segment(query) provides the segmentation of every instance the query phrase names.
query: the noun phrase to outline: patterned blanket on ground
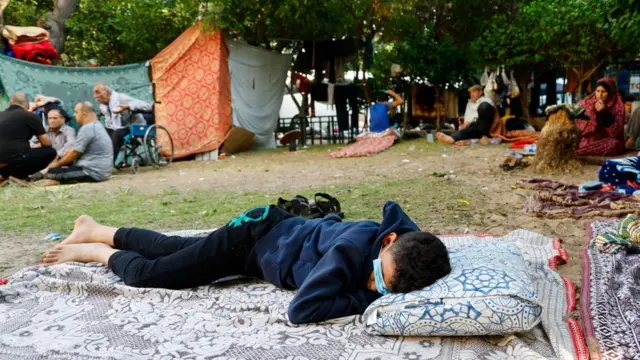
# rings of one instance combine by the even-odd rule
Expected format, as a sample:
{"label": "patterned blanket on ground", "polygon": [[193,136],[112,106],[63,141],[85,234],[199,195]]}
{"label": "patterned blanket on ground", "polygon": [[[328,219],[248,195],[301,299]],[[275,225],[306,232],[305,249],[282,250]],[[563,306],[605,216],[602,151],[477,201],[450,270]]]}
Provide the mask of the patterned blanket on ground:
{"label": "patterned blanket on ground", "polygon": [[113,273],[98,265],[64,264],[48,268],[36,267],[27,268],[10,277],[7,285],[0,286],[0,359],[267,359],[300,360],[323,359],[380,360],[553,359],[586,359],[586,348],[577,322],[568,316],[575,306],[574,286],[551,269],[566,261],[567,257],[559,242],[532,232],[520,230],[501,238],[481,236],[445,236],[442,240],[452,249],[472,244],[507,241],[516,243],[521,249],[536,290],[544,308],[542,325],[528,333],[502,337],[422,338],[374,336],[368,333],[361,316],[353,316],[320,324],[293,326],[287,322],[287,308],[293,292],[278,289],[264,282],[238,279],[186,291],[155,289],[140,289],[124,286]]}
{"label": "patterned blanket on ground", "polygon": [[583,219],[599,217],[622,217],[628,214],[640,214],[640,197],[610,192],[593,191],[587,192],[580,192],[578,186],[569,185],[549,180],[535,179],[518,183],[521,188],[536,191],[526,198],[525,212],[530,215],[546,218],[568,218]]}
{"label": "patterned blanket on ground", "polygon": [[373,135],[361,137],[356,139],[356,142],[336,152],[327,155],[328,158],[339,158],[362,157],[368,156],[382,152],[391,147],[397,139],[397,137],[393,132],[383,136]]}
{"label": "patterned blanket on ground", "polygon": [[640,254],[628,255],[623,251],[614,255],[608,254],[593,248],[593,241],[598,235],[618,231],[618,221],[608,221],[597,221],[587,224],[589,245],[584,251],[584,256],[580,308],[586,339],[592,359],[640,359],[640,283]]}

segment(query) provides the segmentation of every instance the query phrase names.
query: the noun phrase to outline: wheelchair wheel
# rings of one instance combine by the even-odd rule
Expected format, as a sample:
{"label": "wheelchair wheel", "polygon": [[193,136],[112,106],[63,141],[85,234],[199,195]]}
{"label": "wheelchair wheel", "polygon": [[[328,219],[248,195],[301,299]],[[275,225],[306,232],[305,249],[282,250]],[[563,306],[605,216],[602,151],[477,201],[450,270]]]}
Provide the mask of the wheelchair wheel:
{"label": "wheelchair wheel", "polygon": [[135,157],[132,159],[131,166],[133,174],[137,174],[139,172],[140,164],[140,160],[136,157]]}
{"label": "wheelchair wheel", "polygon": [[149,164],[157,168],[166,166],[172,163],[174,155],[174,147],[172,138],[168,130],[162,126],[158,125],[152,125],[146,130],[143,141],[146,151]]}

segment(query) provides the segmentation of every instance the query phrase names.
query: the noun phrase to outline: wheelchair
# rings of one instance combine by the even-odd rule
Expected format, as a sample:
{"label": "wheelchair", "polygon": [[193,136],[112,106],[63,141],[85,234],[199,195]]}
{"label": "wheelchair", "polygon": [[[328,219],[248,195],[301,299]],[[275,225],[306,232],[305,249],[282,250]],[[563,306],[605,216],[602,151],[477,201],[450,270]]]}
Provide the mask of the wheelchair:
{"label": "wheelchair", "polygon": [[169,132],[165,127],[154,124],[150,124],[142,125],[138,124],[136,125],[130,125],[130,133],[124,137],[124,144],[115,161],[115,168],[119,170],[126,168],[131,168],[133,173],[137,174],[141,166],[152,166],[156,168],[164,167],[172,163],[174,155],[174,147],[172,138]]}

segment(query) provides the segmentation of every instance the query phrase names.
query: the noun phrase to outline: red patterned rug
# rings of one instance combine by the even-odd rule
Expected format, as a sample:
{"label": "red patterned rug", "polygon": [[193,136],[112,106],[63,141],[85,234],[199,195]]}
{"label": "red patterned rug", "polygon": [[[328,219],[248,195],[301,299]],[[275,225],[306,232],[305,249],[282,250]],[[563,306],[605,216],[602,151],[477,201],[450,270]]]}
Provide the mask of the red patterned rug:
{"label": "red patterned rug", "polygon": [[327,155],[327,157],[332,158],[364,157],[376,154],[384,151],[392,146],[397,139],[396,135],[392,133],[384,136],[375,136],[373,135],[360,138],[356,140],[356,142],[336,152]]}

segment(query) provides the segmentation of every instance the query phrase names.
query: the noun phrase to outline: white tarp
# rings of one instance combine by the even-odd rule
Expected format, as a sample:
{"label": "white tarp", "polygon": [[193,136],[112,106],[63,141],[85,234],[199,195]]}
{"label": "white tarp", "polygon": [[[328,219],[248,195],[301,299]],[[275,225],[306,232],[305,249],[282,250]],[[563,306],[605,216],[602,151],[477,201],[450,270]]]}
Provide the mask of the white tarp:
{"label": "white tarp", "polygon": [[283,99],[288,71],[290,67],[292,56],[272,52],[237,41],[227,41],[230,52],[228,61],[231,78],[233,124],[256,134],[254,149],[267,149],[276,147],[274,132],[276,128]]}

